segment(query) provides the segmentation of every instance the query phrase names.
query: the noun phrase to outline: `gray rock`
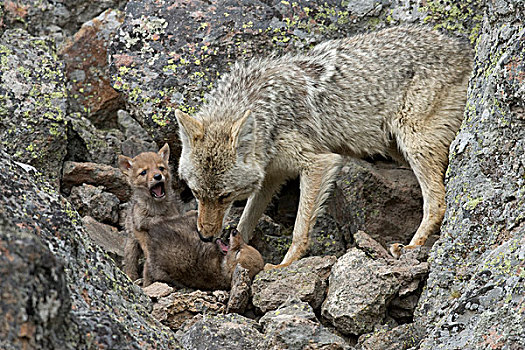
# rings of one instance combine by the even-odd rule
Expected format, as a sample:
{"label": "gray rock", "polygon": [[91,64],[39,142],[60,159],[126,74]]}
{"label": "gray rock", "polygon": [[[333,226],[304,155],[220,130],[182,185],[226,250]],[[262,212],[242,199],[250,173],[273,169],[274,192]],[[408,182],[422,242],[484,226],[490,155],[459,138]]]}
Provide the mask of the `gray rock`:
{"label": "gray rock", "polygon": [[0,138],[0,145],[16,160],[33,165],[58,189],[59,179],[62,163],[66,155],[66,147],[67,131],[65,119],[67,111],[67,96],[62,62],[58,61],[56,54],[51,48],[52,44],[48,39],[33,37],[23,30],[7,30],[0,39],[0,53],[2,57],[0,61]]}
{"label": "gray rock", "polygon": [[486,2],[488,7],[476,50],[475,70],[470,83],[464,123],[451,148],[450,166],[447,172],[447,210],[442,227],[442,235],[431,252],[430,260],[432,269],[423,295],[416,311],[415,320],[427,334],[419,349],[426,350],[444,348],[521,349],[525,347],[523,303],[525,294],[523,270],[525,234],[525,165],[525,130],[523,126],[525,115],[523,79],[525,55],[523,48],[525,34],[519,22],[525,17],[525,5],[521,0]]}
{"label": "gray rock", "polygon": [[67,345],[67,338],[73,336],[79,330],[70,312],[71,308],[71,300],[67,286],[63,265],[41,241],[35,234],[30,234],[22,227],[17,226],[9,220],[4,212],[0,210],[0,243],[2,250],[0,257],[0,287],[2,294],[0,301],[2,327],[0,331],[0,348],[5,349],[37,348],[46,349],[59,348],[64,349],[73,347]]}
{"label": "gray rock", "polygon": [[80,186],[84,184],[88,184],[96,186],[103,186],[105,190],[116,195],[115,196],[122,202],[128,201],[131,195],[131,190],[125,177],[119,169],[112,166],[88,162],[65,162],[64,164],[62,176],[62,190],[69,194],[73,186]]}
{"label": "gray rock", "polygon": [[201,350],[229,349],[233,350],[244,349],[248,350],[252,349],[256,349],[263,339],[263,335],[258,330],[257,322],[237,314],[222,315],[206,316],[194,324],[184,333],[179,338],[184,349],[192,350],[197,349]]}
{"label": "gray rock", "polygon": [[85,154],[74,154],[70,151],[69,157],[82,159],[84,161],[117,166],[117,156],[121,153],[121,144],[124,138],[120,130],[115,129],[107,130],[101,130],[96,128],[90,120],[84,117],[79,113],[72,113],[67,119],[71,126],[70,132],[83,144],[82,150],[86,150]]}
{"label": "gray rock", "polygon": [[10,219],[0,230],[0,237],[2,249],[0,275],[2,295],[0,307],[3,311],[0,322],[8,327],[1,327],[0,348],[19,348],[23,347],[49,349],[86,349],[97,343],[101,347],[115,349],[141,349],[145,347],[155,347],[161,349],[176,348],[177,344],[170,330],[155,322],[149,312],[149,299],[125,275],[106,254],[89,239],[79,216],[65,199],[40,177],[13,162],[9,155],[0,149],[0,217]]}
{"label": "gray rock", "polygon": [[331,269],[336,260],[334,256],[327,256],[323,257],[310,257],[302,259],[293,263],[287,267],[265,271],[258,274],[255,278],[252,285],[253,304],[264,313],[270,310],[274,310],[287,300],[290,296],[294,296],[301,300],[309,303],[314,309],[318,309],[323,301],[326,293],[327,281]]}
{"label": "gray rock", "polygon": [[125,139],[121,144],[121,150],[123,155],[130,157],[134,157],[143,152],[158,152],[158,146],[156,145],[148,134],[132,116],[127,112],[123,110],[119,110],[117,113],[117,118],[118,126],[124,131]]}
{"label": "gray rock", "polygon": [[373,239],[366,233],[363,231],[357,231],[354,235],[354,239],[357,247],[364,251],[373,258],[377,259],[380,258],[385,259],[389,259],[393,258],[386,249]]}
{"label": "gray rock", "polygon": [[294,297],[291,297],[276,310],[268,312],[260,319],[259,323],[263,326],[264,336],[265,339],[258,349],[349,349],[349,346],[344,339],[332,333],[319,323],[310,305]]}
{"label": "gray rock", "polygon": [[148,286],[143,288],[144,293],[151,298],[155,300],[157,300],[161,298],[161,297],[165,297],[172,293],[174,290],[173,288],[166,284],[161,282],[154,282]]}
{"label": "gray rock", "polygon": [[214,315],[224,313],[228,299],[228,292],[224,291],[204,292],[206,291],[194,291],[190,292],[182,291],[177,291],[159,299],[153,306],[152,316],[173,330],[179,330],[185,322],[191,319],[197,314]]}
{"label": "gray rock", "polygon": [[65,46],[60,50],[59,54],[65,63],[65,71],[68,82],[70,112],[76,112],[88,118],[98,127],[109,128],[116,127],[117,116],[116,111],[123,106],[124,102],[119,93],[111,86],[107,72],[107,47],[123,20],[123,13],[117,10],[110,9],[82,24],[81,28]]}
{"label": "gray rock", "polygon": [[[340,222],[349,226],[349,231],[353,234],[360,230],[364,231],[375,240],[385,247],[395,242],[407,244],[417,229],[422,219],[422,199],[420,187],[412,171],[408,168],[385,162],[370,163],[362,160],[350,160],[343,167],[336,181],[336,191],[341,197],[342,203],[333,209],[329,207],[328,212],[337,218]],[[430,244],[435,240],[430,240]],[[337,211],[332,214],[333,210]]]}
{"label": "gray rock", "polygon": [[58,43],[62,43],[66,38],[73,35],[80,27],[84,23],[95,17],[108,8],[120,8],[124,6],[126,2],[125,0],[106,0],[92,1],[64,0],[59,2],[51,0],[26,0],[22,1],[4,1],[4,11],[0,12],[0,19],[7,28],[23,28],[27,30],[32,34],[38,36],[43,35],[53,37]]}
{"label": "gray rock", "polygon": [[306,256],[320,256],[329,255],[339,257],[343,255],[346,251],[346,243],[345,235],[347,234],[342,227],[342,225],[333,217],[327,213],[322,213],[317,219],[315,224],[310,233],[310,245],[306,253]]}
{"label": "gray rock", "polygon": [[327,296],[322,306],[321,311],[323,318],[338,329],[342,334],[355,335],[363,334],[373,330],[376,324],[381,324],[385,319],[389,303],[397,294],[405,295],[417,288],[421,280],[428,271],[428,265],[415,260],[411,261],[387,260],[383,259],[375,260],[371,259],[362,251],[356,248],[352,248],[334,264],[330,276]]}
{"label": "gray rock", "polygon": [[111,224],[118,224],[119,214],[118,212],[120,201],[114,194],[104,191],[104,187],[100,186],[95,186],[87,184],[83,184],[82,186],[76,186],[71,189],[71,193],[68,199],[75,209],[83,216],[90,216],[101,222]]}
{"label": "gray rock", "polygon": [[230,297],[227,304],[226,313],[236,313],[243,314],[249,302],[250,295],[251,289],[251,280],[249,276],[249,271],[241,266],[240,264],[237,264],[233,273],[232,278],[232,283],[230,293]]}
{"label": "gray rock", "polygon": [[417,328],[411,323],[409,324],[404,324],[393,328],[383,327],[373,333],[364,335],[359,338],[357,349],[362,350],[407,350],[417,345],[422,337],[418,332]]}
{"label": "gray rock", "polygon": [[115,259],[120,261],[124,255],[125,235],[120,233],[116,227],[104,224],[89,216],[83,216],[82,222],[89,236],[95,244],[99,246],[106,252]]}

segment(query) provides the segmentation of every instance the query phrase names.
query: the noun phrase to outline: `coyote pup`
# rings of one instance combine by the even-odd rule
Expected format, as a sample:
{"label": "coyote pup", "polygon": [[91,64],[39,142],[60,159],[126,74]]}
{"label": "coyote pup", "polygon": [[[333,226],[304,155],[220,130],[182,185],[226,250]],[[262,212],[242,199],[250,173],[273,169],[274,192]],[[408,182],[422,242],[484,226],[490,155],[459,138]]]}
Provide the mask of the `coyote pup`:
{"label": "coyote pup", "polygon": [[[230,73],[223,76],[208,101],[194,117],[176,110],[183,147],[179,165],[179,174],[189,185],[198,201],[198,228],[203,237],[211,238],[220,232],[224,217],[234,200],[249,198],[237,228],[246,242],[250,241],[254,227],[275,192],[286,179],[300,175],[300,200],[293,233],[292,243],[280,266],[285,266],[300,258],[308,247],[309,233],[320,211],[344,156],[359,157],[386,155],[409,164],[418,179],[424,200],[424,217],[409,246],[423,245],[428,236],[439,229],[445,210],[443,177],[448,161],[449,146],[461,124],[466,98],[467,85],[472,65],[472,53],[469,45],[420,26],[402,26],[340,40],[327,41],[302,54],[256,59],[235,64]],[[398,254],[401,247],[397,244],[393,253]]]}
{"label": "coyote pup", "polygon": [[126,218],[125,227],[128,234],[125,247],[124,265],[126,274],[133,280],[139,279],[138,262],[142,250],[147,260],[149,253],[149,230],[158,222],[179,216],[177,204],[172,192],[170,168],[168,164],[170,151],[167,143],[157,153],[151,152],[145,152],[138,155],[133,159],[120,155],[118,160],[119,168],[127,178],[132,190],[131,204]]}
{"label": "coyote pup", "polygon": [[150,252],[145,264],[145,275],[149,278],[144,280],[144,287],[155,281],[163,281],[171,284],[206,290],[230,289],[233,272],[237,264],[247,269],[251,279],[264,268],[264,262],[262,257],[256,249],[244,243],[242,236],[234,231],[230,237],[229,247],[218,240],[214,242],[205,242],[200,239],[196,231],[197,212],[193,211],[174,219],[165,221],[155,226],[150,229]]}

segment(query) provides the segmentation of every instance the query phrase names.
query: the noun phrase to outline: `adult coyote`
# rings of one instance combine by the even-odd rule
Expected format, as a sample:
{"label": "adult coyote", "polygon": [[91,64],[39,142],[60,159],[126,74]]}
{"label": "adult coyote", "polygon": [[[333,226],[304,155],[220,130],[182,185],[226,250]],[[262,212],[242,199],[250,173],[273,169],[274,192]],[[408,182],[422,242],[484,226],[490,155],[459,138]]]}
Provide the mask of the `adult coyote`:
{"label": "adult coyote", "polygon": [[[206,103],[194,117],[180,111],[176,112],[183,147],[178,172],[192,190],[199,203],[198,228],[202,238],[209,238],[220,233],[224,217],[233,201],[248,198],[238,228],[246,242],[250,240],[254,227],[274,193],[286,179],[300,175],[300,200],[291,245],[280,266],[284,266],[300,258],[307,251],[309,233],[326,197],[344,156],[363,157],[379,154],[405,161],[410,165],[419,182],[424,200],[424,217],[409,245],[415,246],[424,244],[428,236],[439,229],[445,210],[443,177],[448,161],[449,146],[461,124],[466,98],[467,85],[472,65],[472,52],[468,44],[421,26],[403,26],[339,40],[327,41],[302,54],[256,59],[235,64],[229,74],[224,75]],[[399,245],[393,252],[399,254]]]}

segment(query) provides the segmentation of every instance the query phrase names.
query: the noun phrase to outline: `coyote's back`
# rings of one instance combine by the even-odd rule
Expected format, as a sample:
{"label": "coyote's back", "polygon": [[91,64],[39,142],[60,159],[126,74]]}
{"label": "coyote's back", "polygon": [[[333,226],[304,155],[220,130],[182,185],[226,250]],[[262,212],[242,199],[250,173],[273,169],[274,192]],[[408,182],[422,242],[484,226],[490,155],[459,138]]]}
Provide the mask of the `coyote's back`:
{"label": "coyote's back", "polygon": [[282,263],[288,263],[300,257],[307,248],[309,230],[315,221],[341,160],[342,155],[360,157],[378,154],[389,155],[410,164],[420,183],[424,199],[424,217],[411,245],[423,244],[429,234],[438,229],[444,213],[444,190],[442,180],[448,157],[448,148],[461,123],[472,62],[472,52],[467,44],[423,27],[411,26],[394,28],[346,39],[326,41],[304,54],[258,59],[234,65],[230,73],[223,77],[207,102],[194,118],[177,111],[183,147],[179,171],[199,200],[199,228],[204,236],[213,236],[220,231],[223,217],[233,200],[250,197],[238,228],[248,240],[258,219],[278,186],[287,178],[301,175],[301,196],[292,246]]}

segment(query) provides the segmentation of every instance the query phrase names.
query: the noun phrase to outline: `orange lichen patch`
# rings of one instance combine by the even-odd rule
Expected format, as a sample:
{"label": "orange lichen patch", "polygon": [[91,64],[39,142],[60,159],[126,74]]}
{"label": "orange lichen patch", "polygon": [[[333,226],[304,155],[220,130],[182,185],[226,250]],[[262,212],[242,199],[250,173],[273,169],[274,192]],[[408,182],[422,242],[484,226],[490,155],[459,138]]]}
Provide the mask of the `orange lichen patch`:
{"label": "orange lichen patch", "polygon": [[7,258],[8,261],[12,262],[14,259],[14,257],[10,254],[9,249],[4,246],[3,242],[0,242],[0,255],[6,256],[4,257]]}
{"label": "orange lichen patch", "polygon": [[484,343],[484,345],[488,345],[490,348],[495,350],[500,349],[505,345],[505,343],[504,339],[500,339],[504,336],[502,335],[497,333],[497,331],[493,329],[491,329],[488,335],[483,335]]}
{"label": "orange lichen patch", "polygon": [[525,64],[520,60],[516,58],[512,59],[509,63],[505,65],[505,68],[508,78],[509,81],[515,81],[519,84],[523,84],[525,81]]}
{"label": "orange lichen patch", "polygon": [[5,1],[4,6],[5,10],[10,17],[23,19],[27,16],[28,12],[29,5],[25,5],[18,3],[20,2],[9,1]]}
{"label": "orange lichen patch", "polygon": [[114,54],[113,57],[115,64],[117,67],[124,66],[129,66],[134,62],[134,58],[132,56],[125,54]]}
{"label": "orange lichen patch", "polygon": [[24,338],[33,338],[35,331],[35,325],[29,322],[24,322],[26,323],[21,324],[19,332],[19,337]]}

